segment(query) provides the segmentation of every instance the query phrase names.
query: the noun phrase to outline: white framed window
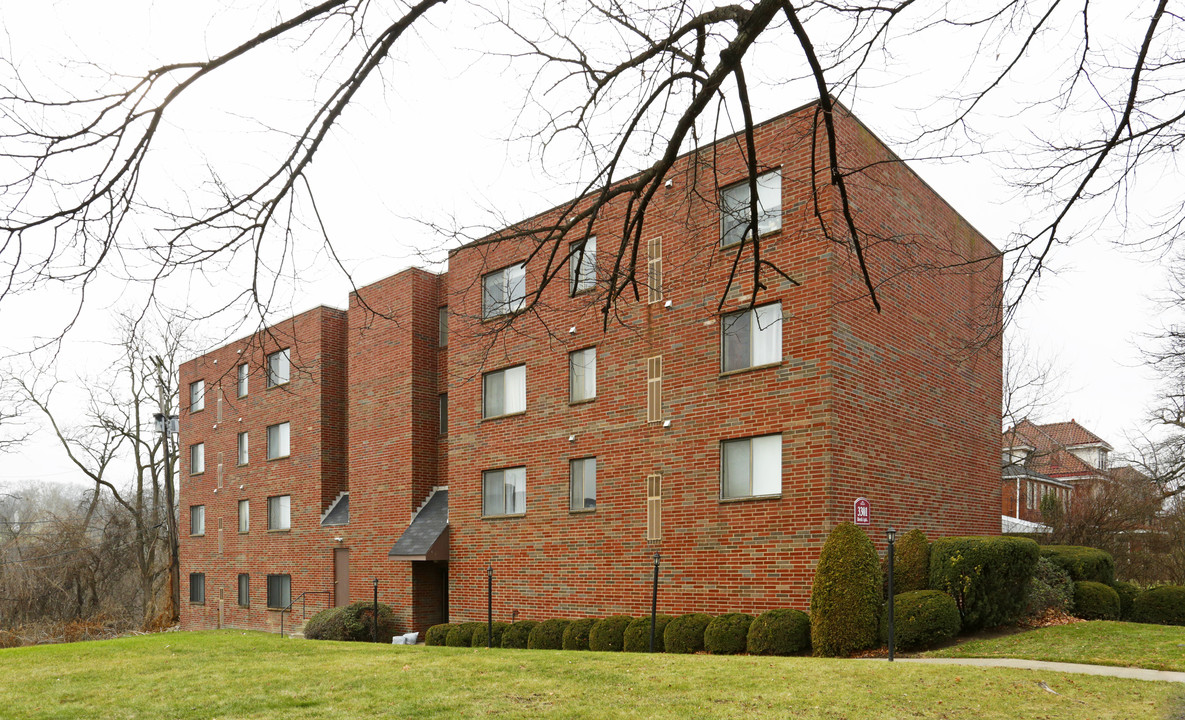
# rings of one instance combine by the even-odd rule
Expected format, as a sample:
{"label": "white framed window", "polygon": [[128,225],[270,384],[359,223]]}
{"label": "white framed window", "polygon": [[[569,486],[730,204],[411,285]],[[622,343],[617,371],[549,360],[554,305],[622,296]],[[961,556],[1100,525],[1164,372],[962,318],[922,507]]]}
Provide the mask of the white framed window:
{"label": "white framed window", "polygon": [[525,304],[525,263],[518,263],[485,275],[482,279],[482,318],[491,318],[521,310]]}
{"label": "white framed window", "polygon": [[448,306],[441,306],[438,311],[438,347],[446,347],[448,344]]}
{"label": "white framed window", "polygon": [[647,519],[646,540],[651,541],[661,540],[662,512],[662,494],[661,490],[662,480],[662,474],[652,474],[647,476],[646,483],[647,511]]}
{"label": "white framed window", "polygon": [[249,461],[249,441],[247,432],[239,432],[237,436],[237,465],[247,465]]}
{"label": "white framed window", "polygon": [[597,367],[595,346],[569,353],[570,402],[581,402],[591,400],[596,397],[596,373]]}
{"label": "white framed window", "polygon": [[525,513],[525,467],[483,471],[483,483],[482,512],[483,516],[517,515]]}
{"label": "white framed window", "polygon": [[285,384],[290,381],[290,349],[285,349],[269,354],[267,357],[266,378],[267,376],[267,387],[273,387]]}
{"label": "white framed window", "polygon": [[594,288],[596,281],[596,237],[591,237],[586,240],[571,243],[569,261],[571,289],[572,295]]}
{"label": "white framed window", "polygon": [[662,378],[663,377],[662,356],[655,356],[647,359],[647,423],[659,422],[663,420]]}
{"label": "white framed window", "polygon": [[[743,181],[724,188],[720,192],[721,226],[721,247],[727,247],[740,243],[742,239],[749,236],[751,217],[749,180]],[[760,175],[756,178],[758,214],[758,236],[781,229],[782,223],[781,190],[781,170],[777,169]]]}
{"label": "white framed window", "polygon": [[648,243],[647,283],[648,291],[648,303],[655,303],[663,300],[662,273],[662,238],[660,236],[651,239]]}
{"label": "white framed window", "polygon": [[204,443],[198,443],[190,446],[190,471],[191,475],[196,475],[204,472]]}
{"label": "white framed window", "polygon": [[721,344],[722,370],[726,372],[775,363],[782,361],[782,303],[778,302],[724,315],[721,322]]}
{"label": "white framed window", "polygon": [[577,511],[594,510],[596,506],[596,457],[589,457],[570,461],[570,511]]}
{"label": "white framed window", "polygon": [[198,412],[204,409],[204,397],[205,391],[204,380],[199,380],[190,384],[190,412]]}
{"label": "white framed window", "polygon": [[242,364],[237,367],[237,396],[241,398],[248,395],[249,377],[249,366],[246,364]]}
{"label": "white framed window", "polygon": [[204,505],[196,505],[190,507],[190,534],[194,536],[205,535],[205,509]]}
{"label": "white framed window", "polygon": [[448,393],[441,393],[438,397],[439,410],[438,421],[438,428],[439,434],[444,435],[448,433]]}
{"label": "white framed window", "polygon": [[524,412],[526,408],[525,364],[484,374],[483,379],[483,418],[490,418]]}
{"label": "white framed window", "polygon": [[189,598],[191,603],[204,603],[205,599],[205,578],[204,573],[190,573],[189,580],[190,593]]}
{"label": "white framed window", "polygon": [[249,501],[247,500],[240,500],[238,503],[238,532],[243,533],[248,533],[250,524]]}
{"label": "white framed window", "polygon": [[288,607],[291,603],[291,579],[289,574],[270,574],[266,576],[267,590],[267,607],[275,609],[283,609]]}
{"label": "white framed window", "polygon": [[289,456],[290,448],[290,422],[284,422],[267,427],[267,456],[268,460],[284,458]]}
{"label": "white framed window", "polygon": [[268,530],[289,530],[291,526],[290,512],[291,510],[291,499],[290,495],[281,495],[267,498],[268,522]]}
{"label": "white framed window", "polygon": [[727,499],[779,495],[782,490],[782,465],[781,434],[768,435],[721,442],[721,470],[722,476],[721,489],[722,497]]}
{"label": "white framed window", "polygon": [[245,573],[238,574],[238,583],[237,604],[241,607],[249,607],[249,575]]}

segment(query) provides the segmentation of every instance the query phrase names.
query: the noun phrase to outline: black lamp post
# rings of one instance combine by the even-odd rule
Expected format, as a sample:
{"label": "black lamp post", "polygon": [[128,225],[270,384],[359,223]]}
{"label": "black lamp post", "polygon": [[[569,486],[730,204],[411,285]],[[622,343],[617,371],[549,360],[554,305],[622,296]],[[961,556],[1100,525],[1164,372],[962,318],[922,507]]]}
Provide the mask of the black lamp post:
{"label": "black lamp post", "polygon": [[654,568],[652,594],[652,607],[649,644],[649,652],[654,653],[656,630],[656,620],[657,598],[659,574],[661,558],[660,553],[656,552],[653,557],[653,564]]}
{"label": "black lamp post", "polygon": [[895,530],[891,525],[886,531],[888,546],[887,552],[888,564],[888,659],[891,663],[894,659],[894,607],[895,603],[894,594],[894,552]]}
{"label": "black lamp post", "polygon": [[492,648],[493,629],[492,626],[492,586],[493,572],[491,563],[487,568],[487,650]]}
{"label": "black lamp post", "polygon": [[378,580],[376,576],[372,581],[373,585],[373,640],[376,644],[378,641]]}

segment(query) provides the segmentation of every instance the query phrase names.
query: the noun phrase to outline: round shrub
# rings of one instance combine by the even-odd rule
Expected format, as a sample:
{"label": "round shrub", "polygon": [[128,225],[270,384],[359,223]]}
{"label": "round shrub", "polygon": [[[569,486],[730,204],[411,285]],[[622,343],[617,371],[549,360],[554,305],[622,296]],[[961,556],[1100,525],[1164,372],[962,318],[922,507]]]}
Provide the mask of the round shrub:
{"label": "round shrub", "polygon": [[1091,581],[1111,585],[1114,581],[1114,560],[1110,554],[1102,550],[1084,546],[1051,545],[1041,547],[1041,554],[1062,567],[1074,581]]}
{"label": "round shrub", "polygon": [[587,618],[571,621],[563,632],[562,645],[562,649],[578,651],[581,650],[589,650],[589,634],[592,627],[598,620],[594,618]]}
{"label": "round shrub", "polygon": [[665,651],[669,653],[693,653],[701,651],[704,646],[704,631],[713,618],[705,613],[690,613],[675,618],[669,622],[665,629],[663,638]]}
{"label": "round shrub", "polygon": [[539,623],[533,620],[521,620],[513,623],[507,627],[503,634],[503,638],[502,647],[509,649],[526,649],[528,645],[529,634]]}
{"label": "round shrub", "polygon": [[456,625],[450,629],[446,637],[446,645],[452,647],[471,647],[473,635],[484,623],[474,622],[467,622]]}
{"label": "round shrub", "polygon": [[929,583],[930,544],[924,532],[916,528],[906,533],[896,544],[894,560],[894,594],[928,589]]}
{"label": "round shrub", "polygon": [[1118,593],[1108,585],[1091,581],[1076,581],[1074,587],[1073,616],[1089,620],[1115,620],[1119,618],[1121,606]]}
{"label": "round shrub", "polygon": [[445,646],[447,637],[450,630],[457,625],[449,623],[444,623],[429,627],[425,634],[425,644],[428,646]]}
{"label": "round shrub", "polygon": [[747,640],[747,652],[756,655],[791,655],[807,650],[810,645],[810,621],[805,612],[792,609],[774,609],[761,614],[750,625]]}
{"label": "round shrub", "polygon": [[[372,601],[359,601],[342,608],[341,621],[345,640],[351,641],[370,642],[374,640],[374,605]],[[400,633],[397,619],[389,606],[379,602],[378,607],[378,643],[390,644],[393,636]]]}
{"label": "round shrub", "polygon": [[739,654],[746,651],[749,630],[753,620],[753,616],[743,613],[727,613],[714,618],[706,627],[704,635],[704,648],[711,654]]}
{"label": "round shrub", "polygon": [[1073,582],[1062,566],[1053,562],[1050,558],[1043,556],[1038,559],[1026,598],[1024,617],[1036,619],[1042,618],[1050,611],[1067,612],[1072,608],[1074,593]]}
{"label": "round shrub", "polygon": [[1131,583],[1123,581],[1117,581],[1112,584],[1112,588],[1116,591],[1120,599],[1120,619],[1126,620],[1130,619],[1132,613],[1133,605],[1136,596],[1140,594],[1140,589],[1135,585]]}
{"label": "round shrub", "polygon": [[325,609],[311,617],[305,624],[303,633],[306,639],[342,641],[346,640],[344,622],[344,608],[340,607]]}
{"label": "round shrub", "polygon": [[471,641],[471,647],[480,648],[485,648],[488,646],[494,648],[501,648],[502,644],[504,633],[509,624],[502,621],[496,621],[492,622],[493,632],[492,642],[487,642],[490,635],[490,628],[488,623],[484,622],[479,623],[479,626],[473,633]]}
{"label": "round shrub", "polygon": [[930,588],[948,593],[955,599],[961,615],[963,632],[1015,622],[1023,613],[1029,586],[1040,554],[1040,547],[1032,539],[1002,536],[984,537],[952,537],[936,539],[931,546]]}
{"label": "round shrub", "polygon": [[[957,605],[952,597],[946,593],[934,590],[922,590],[897,594],[894,599],[894,643],[896,648],[910,650],[927,648],[952,639],[957,636],[961,626],[961,620]],[[888,643],[888,608],[886,604],[881,623],[881,640]]]}
{"label": "round shrub", "polygon": [[1154,624],[1173,625],[1185,625],[1185,586],[1162,586],[1143,591],[1133,600],[1131,618],[1134,622]]}
{"label": "round shrub", "polygon": [[529,633],[527,645],[527,649],[562,649],[563,634],[570,620],[564,619],[549,619],[538,624]]}
{"label": "round shrub", "polygon": [[[627,627],[624,636],[624,644],[623,649],[627,652],[648,652],[650,646],[651,620],[650,616],[633,620]],[[667,625],[674,619],[671,615],[657,614],[655,618],[654,648],[655,652],[665,652],[664,635]]]}
{"label": "round shrub", "polygon": [[592,627],[589,634],[589,649],[595,651],[622,651],[624,644],[624,634],[627,627],[632,622],[633,618],[623,615],[617,615],[598,620]]}
{"label": "round shrub", "polygon": [[882,592],[882,576],[876,552],[869,537],[851,521],[836,526],[829,535],[822,549],[814,578],[810,603],[811,641],[814,653],[821,656],[844,656],[876,645]]}

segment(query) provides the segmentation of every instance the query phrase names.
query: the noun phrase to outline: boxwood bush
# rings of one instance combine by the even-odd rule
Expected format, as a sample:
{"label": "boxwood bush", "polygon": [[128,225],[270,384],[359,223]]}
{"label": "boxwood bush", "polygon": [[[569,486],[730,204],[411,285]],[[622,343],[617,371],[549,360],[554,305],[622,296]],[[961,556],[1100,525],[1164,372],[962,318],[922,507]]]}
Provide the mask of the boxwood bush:
{"label": "boxwood bush", "polygon": [[713,618],[709,615],[704,613],[689,613],[675,618],[667,625],[664,634],[664,648],[667,653],[694,653],[703,650],[704,644],[704,631]]}
{"label": "boxwood bush", "polygon": [[[624,636],[624,645],[623,649],[627,652],[649,652],[651,617],[633,619],[627,627]],[[654,648],[656,652],[665,652],[664,635],[667,625],[673,620],[673,616],[658,613],[655,618]]]}
{"label": "boxwood bush", "polygon": [[865,533],[852,522],[843,522],[833,529],[822,548],[813,583],[810,605],[811,643],[814,653],[821,656],[844,656],[876,645],[882,594],[882,579],[879,561],[871,541]]}
{"label": "boxwood bush", "polygon": [[[934,590],[921,590],[897,594],[894,599],[894,644],[897,649],[910,650],[927,648],[950,640],[957,636],[961,626],[961,620],[957,605],[952,597],[946,593]],[[881,623],[881,642],[888,642],[888,607],[886,603]]]}
{"label": "boxwood bush", "polygon": [[425,634],[425,644],[429,646],[444,646],[449,632],[456,624],[444,623],[429,627]]}
{"label": "boxwood bush", "polygon": [[[334,608],[320,612],[310,618],[305,627],[305,638],[315,639],[369,642],[374,641],[374,605],[372,601],[360,601],[344,607]],[[378,603],[378,641],[389,644],[393,636],[399,633],[398,621],[389,606]]]}
{"label": "boxwood bush", "polygon": [[489,636],[489,624],[486,622],[480,622],[478,627],[473,633],[471,641],[471,647],[480,648],[486,648],[487,644],[493,648],[501,648],[503,639],[504,633],[509,624],[502,621],[495,621],[492,623],[493,631],[492,642],[486,643]]}
{"label": "boxwood bush", "polygon": [[929,583],[930,544],[924,532],[916,528],[906,533],[896,544],[894,562],[894,594],[928,589]]}
{"label": "boxwood bush", "polygon": [[1102,583],[1090,581],[1075,581],[1074,589],[1073,616],[1089,620],[1115,620],[1119,618],[1121,609],[1119,594],[1111,587]]}
{"label": "boxwood bush", "polygon": [[1130,619],[1132,613],[1133,603],[1136,596],[1140,594],[1140,589],[1135,585],[1131,583],[1123,581],[1116,581],[1111,585],[1120,598],[1120,619],[1125,620]]}
{"label": "boxwood bush", "polygon": [[528,645],[529,634],[539,623],[533,620],[523,620],[512,623],[503,633],[503,638],[502,647],[510,649],[526,649]]}
{"label": "boxwood bush", "polygon": [[623,615],[615,615],[599,620],[593,624],[589,634],[589,649],[595,651],[622,651],[624,644],[624,633],[633,618]]}
{"label": "boxwood bush", "polygon": [[571,621],[567,619],[550,619],[539,623],[529,633],[527,645],[527,649],[562,649],[563,633]]}
{"label": "boxwood bush", "polygon": [[756,655],[790,655],[806,651],[810,646],[810,621],[805,612],[792,609],[773,609],[765,612],[755,618],[749,628],[747,639],[747,652]]}
{"label": "boxwood bush", "polygon": [[597,618],[586,618],[572,621],[563,632],[562,643],[563,650],[589,650],[589,634],[592,627],[597,622]]}
{"label": "boxwood bush", "polygon": [[1144,623],[1170,625],[1185,625],[1185,586],[1162,586],[1143,591],[1133,600],[1131,619],[1136,622]]}
{"label": "boxwood bush", "polygon": [[1029,587],[1040,553],[1039,546],[1031,539],[991,535],[991,537],[953,537],[936,539],[931,546],[930,587],[947,593],[955,599],[961,615],[963,632],[1015,622],[1024,610]]}
{"label": "boxwood bush", "polygon": [[704,647],[710,654],[738,654],[746,652],[748,633],[753,620],[753,616],[743,613],[727,613],[716,617],[707,625],[704,635]]}
{"label": "boxwood bush", "polygon": [[324,610],[311,617],[305,624],[303,633],[306,639],[342,641],[346,640],[344,621],[344,607],[336,607]]}
{"label": "boxwood bush", "polygon": [[472,639],[474,634],[478,628],[484,626],[484,623],[474,622],[467,622],[455,625],[451,628],[446,636],[445,645],[452,647],[472,647]]}
{"label": "boxwood bush", "polygon": [[1068,612],[1072,609],[1074,593],[1073,581],[1061,565],[1054,563],[1049,557],[1041,556],[1038,561],[1028,591],[1024,613],[1025,617],[1037,619],[1042,617],[1052,610]]}
{"label": "boxwood bush", "polygon": [[1090,581],[1110,585],[1115,581],[1114,560],[1110,554],[1102,550],[1084,546],[1052,545],[1041,547],[1041,555],[1048,558],[1063,568],[1074,581]]}

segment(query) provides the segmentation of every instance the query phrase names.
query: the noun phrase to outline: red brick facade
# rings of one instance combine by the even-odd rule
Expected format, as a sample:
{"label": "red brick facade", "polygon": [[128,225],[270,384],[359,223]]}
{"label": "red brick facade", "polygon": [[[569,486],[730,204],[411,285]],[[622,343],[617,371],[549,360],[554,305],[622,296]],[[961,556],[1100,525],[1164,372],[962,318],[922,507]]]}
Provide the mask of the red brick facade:
{"label": "red brick facade", "polygon": [[[848,246],[821,235],[809,186],[813,106],[764,123],[755,134],[763,166],[781,169],[781,228],[762,238],[762,252],[798,284],[769,272],[756,304],[781,303],[781,360],[722,373],[722,315],[750,307],[752,255],[742,257],[733,288],[724,292],[736,249],[721,249],[717,188],[745,179],[739,144],[724,142],[680,159],[649,212],[643,247],[661,236],[662,300],[622,300],[603,331],[599,288],[572,297],[565,271],[507,331],[503,318],[482,320],[482,276],[528,258],[527,241],[480,242],[452,252],[448,274],[405,271],[352,295],[348,314],[320,309],[293,319],[297,336],[313,316],[340,332],[302,335],[292,344],[313,359],[305,385],[294,374],[290,392],[241,412],[255,433],[256,415],[292,414],[292,456],[284,480],[292,490],[292,530],[281,539],[255,530],[220,555],[211,534],[183,541],[183,573],[206,573],[206,603],[183,603],[183,628],[214,626],[219,591],[232,603],[237,572],[292,572],[292,595],[333,586],[333,549],[350,549],[350,599],[370,598],[371,578],[378,577],[380,594],[415,630],[443,620],[485,618],[487,566],[495,571],[494,614],[501,619],[647,612],[653,553],[662,553],[661,612],[747,610],[806,606],[816,557],[830,528],[851,516],[856,497],[872,501],[871,535],[880,544],[887,526],[924,528],[929,535],[998,533],[1000,355],[998,325],[1000,265],[994,249],[853,117],[839,117],[843,166],[870,168],[850,181],[856,221],[869,234],[868,257],[883,312],[874,311]],[[722,442],[777,434],[781,437],[781,491],[740,499],[722,498]],[[396,561],[386,555],[435,487],[449,487],[449,562]],[[230,517],[239,496],[261,502],[271,478],[251,463],[216,498],[207,474],[182,482],[183,526],[188,505],[207,503],[207,518]],[[482,471],[525,466],[525,508],[521,514],[482,518]],[[483,419],[483,373],[524,365],[527,408],[519,414]],[[569,401],[569,352],[596,347],[596,399],[575,403]],[[182,366],[182,388],[202,377],[210,398],[217,386],[239,347],[233,344]],[[596,457],[595,510],[569,510],[569,460]],[[182,415],[182,444],[204,441],[221,449],[233,432],[202,422],[204,412]],[[348,467],[350,525],[321,528],[318,519],[331,503]],[[594,229],[604,233],[599,262],[606,273],[619,216],[609,211]],[[648,385],[661,358],[661,416],[648,423]],[[341,386],[313,384],[329,360],[347,360]],[[264,615],[254,614],[223,612],[223,624],[264,628]],[[545,257],[526,263],[526,296],[538,289]],[[648,506],[661,505],[661,540],[647,540]],[[306,456],[316,444],[327,476],[306,475]],[[448,347],[438,341],[438,308],[449,306]],[[438,433],[439,394],[448,392],[448,435]],[[835,220],[837,199],[824,189],[818,211]],[[343,418],[340,441],[312,419]],[[661,501],[647,501],[647,478],[661,474]],[[263,604],[262,578],[251,592]]]}

